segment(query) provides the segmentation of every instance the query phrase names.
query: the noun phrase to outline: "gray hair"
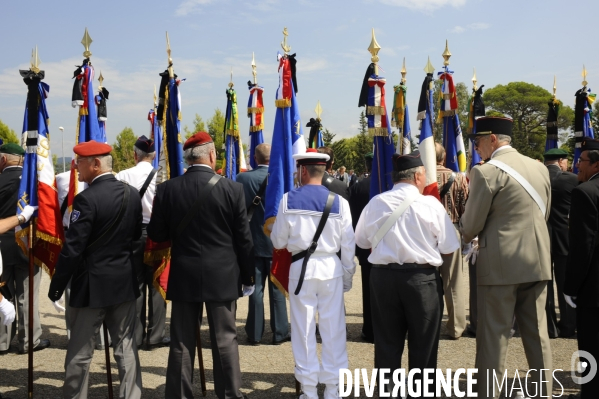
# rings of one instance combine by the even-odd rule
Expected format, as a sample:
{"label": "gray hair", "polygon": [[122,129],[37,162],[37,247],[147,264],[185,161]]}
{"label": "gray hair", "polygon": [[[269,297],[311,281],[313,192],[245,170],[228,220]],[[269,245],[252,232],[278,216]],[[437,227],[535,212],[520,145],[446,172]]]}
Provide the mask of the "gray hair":
{"label": "gray hair", "polygon": [[106,155],[97,157],[99,159],[101,171],[111,171],[112,169],[113,163],[113,159],[111,155]]}
{"label": "gray hair", "polygon": [[419,172],[420,172],[420,168],[422,168],[422,166],[419,166],[405,170],[399,171],[393,171],[392,177],[394,183],[404,180],[415,181],[415,174]]}
{"label": "gray hair", "polygon": [[587,150],[587,153],[589,157],[590,163],[593,164],[599,161],[599,150]]}
{"label": "gray hair", "polygon": [[498,142],[503,143],[511,144],[512,140],[512,137],[507,135],[500,134],[496,134],[496,139],[497,137]]}
{"label": "gray hair", "polygon": [[208,143],[201,146],[192,147],[185,150],[183,156],[186,162],[190,165],[199,160],[206,162],[209,160],[209,153],[215,149],[214,143]]}
{"label": "gray hair", "polygon": [[155,153],[154,151],[150,152],[146,152],[142,150],[137,147],[134,147],[134,151],[137,156],[138,159],[141,160],[149,159],[154,157]]}
{"label": "gray hair", "polygon": [[12,162],[19,162],[22,157],[18,155],[5,153],[0,153],[0,156],[3,156],[2,155],[6,157],[7,161]]}

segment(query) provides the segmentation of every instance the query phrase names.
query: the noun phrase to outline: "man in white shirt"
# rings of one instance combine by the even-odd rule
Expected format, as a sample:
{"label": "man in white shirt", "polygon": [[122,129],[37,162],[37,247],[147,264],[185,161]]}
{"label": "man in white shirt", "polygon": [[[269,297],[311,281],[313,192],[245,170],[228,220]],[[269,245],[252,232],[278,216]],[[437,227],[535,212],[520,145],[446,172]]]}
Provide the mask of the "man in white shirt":
{"label": "man in white shirt", "polygon": [[[452,253],[461,246],[454,227],[442,204],[435,197],[421,195],[426,184],[426,175],[419,151],[406,155],[394,154],[393,189],[373,197],[362,212],[356,228],[356,243],[360,248],[373,248],[368,260],[372,265],[370,277],[372,318],[375,343],[375,368],[400,369],[405,338],[408,331],[409,369],[436,368],[439,336],[443,310],[443,289],[438,269],[443,263],[442,255]],[[386,232],[382,228],[394,211],[403,204],[404,210]],[[427,387],[429,392],[434,392],[434,382]],[[391,386],[386,392],[392,392]]]}
{"label": "man in white shirt", "polygon": [[[339,369],[349,367],[346,346],[346,331],[343,294],[351,289],[353,275],[355,271],[354,256],[355,244],[349,205],[345,199],[331,192],[334,198],[328,219],[317,242],[316,250],[304,265],[304,257],[297,255],[310,247],[329,197],[329,190],[321,184],[329,156],[308,148],[307,153],[294,155],[298,168],[298,174],[301,187],[285,194],[279,205],[279,211],[270,236],[275,249],[285,248],[293,254],[289,275],[289,294],[291,318],[292,348],[295,360],[295,377],[302,385],[303,393],[299,399],[318,399],[317,386],[319,382],[326,385],[325,399],[338,398]],[[319,365],[315,332],[316,326],[316,311],[319,315],[319,328],[322,341],[322,366]],[[341,257],[336,256],[341,250]]]}
{"label": "man in white shirt", "polygon": [[[147,349],[170,345],[170,337],[165,337],[166,303],[161,294],[154,287],[154,270],[152,266],[144,264],[144,255],[147,237],[146,229],[152,213],[152,207],[156,190],[156,171],[152,165],[155,154],[153,140],[141,135],[137,140],[134,146],[134,155],[136,166],[122,171],[115,175],[117,179],[126,182],[137,189],[140,193],[143,213],[142,230],[142,235],[139,241],[135,243],[134,252],[134,263],[141,294],[136,303],[137,319],[135,331],[136,341],[138,347],[142,346],[144,338],[147,342]],[[148,317],[146,323],[146,299],[148,303]]]}

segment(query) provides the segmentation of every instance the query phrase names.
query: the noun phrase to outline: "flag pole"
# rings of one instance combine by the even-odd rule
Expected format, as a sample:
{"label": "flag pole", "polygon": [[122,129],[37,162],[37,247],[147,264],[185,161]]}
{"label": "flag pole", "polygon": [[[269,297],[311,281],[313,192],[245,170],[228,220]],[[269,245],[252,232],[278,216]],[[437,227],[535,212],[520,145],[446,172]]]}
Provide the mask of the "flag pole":
{"label": "flag pole", "polygon": [[29,241],[28,245],[29,265],[29,288],[28,298],[29,304],[28,327],[28,397],[33,399],[33,345],[34,301],[34,262],[33,241],[35,225],[32,219],[29,223]]}

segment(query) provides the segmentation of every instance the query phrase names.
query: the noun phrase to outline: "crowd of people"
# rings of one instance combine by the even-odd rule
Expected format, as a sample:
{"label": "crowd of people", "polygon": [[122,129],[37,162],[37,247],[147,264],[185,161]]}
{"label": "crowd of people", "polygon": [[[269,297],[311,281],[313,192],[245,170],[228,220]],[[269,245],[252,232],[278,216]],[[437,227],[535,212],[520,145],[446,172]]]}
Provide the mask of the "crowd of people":
{"label": "crowd of people", "polygon": [[[221,399],[243,399],[236,324],[237,299],[250,297],[245,331],[250,345],[261,345],[265,329],[264,292],[268,284],[272,345],[291,341],[297,381],[301,384],[301,399],[318,399],[317,384],[325,384],[325,399],[339,398],[339,370],[348,367],[344,301],[344,293],[352,289],[357,264],[361,267],[363,312],[362,340],[374,344],[375,368],[399,369],[407,338],[409,369],[436,368],[443,310],[448,308],[447,333],[450,339],[475,335],[478,397],[500,397],[489,371],[503,376],[509,339],[517,329],[521,335],[529,368],[543,371],[530,375],[543,395],[552,395],[552,358],[550,338],[577,336],[580,349],[599,359],[599,249],[597,245],[599,209],[599,140],[582,140],[577,176],[568,171],[567,152],[557,149],[547,151],[543,164],[520,154],[511,145],[512,121],[506,118],[484,117],[477,119],[477,133],[469,136],[483,161],[465,174],[446,169],[444,147],[436,145],[438,197],[422,194],[428,181],[420,152],[393,156],[392,190],[370,197],[372,154],[365,154],[366,171],[361,177],[343,167],[334,170],[334,152],[326,146],[295,155],[298,187],[282,196],[272,231],[264,230],[265,191],[271,147],[262,143],[255,148],[256,169],[239,174],[236,182],[214,173],[217,159],[213,141],[205,131],[192,135],[183,146],[187,170],[182,176],[157,184],[152,140],[141,136],[134,145],[136,166],[114,175],[110,145],[91,141],[74,146],[76,170],[87,188],[75,197],[70,211],[63,206],[65,241],[47,295],[59,308],[64,295],[69,343],[66,351],[63,398],[87,398],[89,365],[95,348],[112,345],[120,379],[119,398],[141,398],[143,391],[138,349],[169,346],[165,398],[191,398],[197,337],[205,306],[210,331],[215,393]],[[34,336],[28,337],[28,260],[15,242],[14,227],[29,220],[34,210],[26,207],[18,217],[14,213],[24,151],[18,144],[0,146],[0,236],[3,268],[0,301],[0,355],[7,352],[16,333],[19,353],[46,349],[51,343],[43,338],[38,312],[40,269],[34,269]],[[171,265],[165,299],[172,301],[169,336],[165,336],[166,303],[154,286],[154,267],[143,262],[147,239],[157,243],[171,242]],[[269,277],[275,250],[291,253],[288,290],[290,315],[284,295]],[[581,397],[587,399],[599,392],[599,379],[582,384]],[[69,174],[57,175],[59,201],[65,203]],[[393,394],[395,382],[379,380],[380,389]],[[435,382],[419,376],[418,383],[435,392]],[[554,279],[557,287],[559,321],[554,308]],[[464,282],[467,264],[470,278],[470,296]],[[316,333],[323,341],[319,360]]]}

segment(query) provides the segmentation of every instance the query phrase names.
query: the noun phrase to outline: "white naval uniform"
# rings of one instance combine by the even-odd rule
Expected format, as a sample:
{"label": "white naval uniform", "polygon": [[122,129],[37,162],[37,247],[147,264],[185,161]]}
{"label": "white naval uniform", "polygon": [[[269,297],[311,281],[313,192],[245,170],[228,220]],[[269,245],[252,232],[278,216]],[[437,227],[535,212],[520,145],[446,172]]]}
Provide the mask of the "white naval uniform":
{"label": "white naval uniform", "polygon": [[[151,163],[146,161],[141,161],[133,167],[122,171],[116,175],[116,179],[125,182],[140,191],[153,167]],[[156,183],[157,173],[156,173],[147,188],[146,192],[141,200],[142,204],[143,219],[142,224],[148,224],[151,218],[152,208],[156,190]]]}
{"label": "white naval uniform", "polygon": [[[299,281],[303,260],[299,260],[291,264],[289,276],[289,294],[291,317],[292,348],[295,361],[295,377],[303,385],[305,394],[311,399],[316,392],[315,386],[319,383],[327,384],[327,392],[339,382],[339,369],[348,367],[348,360],[346,348],[346,333],[343,294],[344,290],[344,280],[350,284],[356,267],[354,263],[355,242],[350,211],[348,202],[336,194],[335,202],[318,242],[317,250],[310,258],[307,264],[303,285],[298,296],[294,294]],[[280,249],[284,248],[295,254],[308,248],[312,240],[320,220],[329,191],[322,185],[307,185],[285,194],[279,205],[279,210],[270,237],[275,248]],[[319,365],[315,332],[316,324],[315,314],[319,313],[319,329],[322,340],[322,366]],[[336,254],[341,250],[341,260]],[[333,395],[331,391],[326,394]]]}

